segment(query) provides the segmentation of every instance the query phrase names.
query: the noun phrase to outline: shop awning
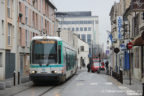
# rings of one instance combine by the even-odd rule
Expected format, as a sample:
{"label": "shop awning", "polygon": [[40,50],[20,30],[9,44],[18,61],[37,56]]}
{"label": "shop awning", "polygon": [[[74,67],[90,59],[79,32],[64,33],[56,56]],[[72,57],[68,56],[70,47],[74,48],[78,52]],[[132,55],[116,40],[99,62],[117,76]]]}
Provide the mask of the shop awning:
{"label": "shop awning", "polygon": [[139,37],[132,42],[133,44],[133,46],[140,46],[144,45],[144,41],[141,36]]}

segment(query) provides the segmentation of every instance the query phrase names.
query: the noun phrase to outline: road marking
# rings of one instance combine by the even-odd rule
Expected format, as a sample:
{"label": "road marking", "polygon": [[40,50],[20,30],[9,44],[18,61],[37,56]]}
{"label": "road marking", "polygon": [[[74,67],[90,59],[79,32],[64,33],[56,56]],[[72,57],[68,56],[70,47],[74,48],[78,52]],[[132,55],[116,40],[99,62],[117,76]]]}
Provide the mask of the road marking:
{"label": "road marking", "polygon": [[112,82],[106,82],[105,85],[113,85]]}
{"label": "road marking", "polygon": [[102,93],[124,93],[124,91],[122,90],[102,90]]}
{"label": "road marking", "polygon": [[98,83],[90,83],[90,85],[98,85]]}
{"label": "road marking", "polygon": [[119,86],[119,89],[123,90],[128,96],[141,96],[142,94],[143,93],[137,92],[128,88],[124,86]]}
{"label": "road marking", "polygon": [[83,83],[77,83],[76,86],[83,86],[85,84]]}

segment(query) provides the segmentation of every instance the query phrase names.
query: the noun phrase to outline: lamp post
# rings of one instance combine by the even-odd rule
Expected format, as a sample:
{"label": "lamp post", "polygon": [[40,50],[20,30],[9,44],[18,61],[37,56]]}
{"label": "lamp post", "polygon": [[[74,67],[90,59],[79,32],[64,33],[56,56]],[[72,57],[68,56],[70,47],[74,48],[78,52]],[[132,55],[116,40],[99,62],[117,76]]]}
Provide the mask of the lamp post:
{"label": "lamp post", "polygon": [[58,28],[57,33],[58,31],[58,37],[60,37],[61,28]]}

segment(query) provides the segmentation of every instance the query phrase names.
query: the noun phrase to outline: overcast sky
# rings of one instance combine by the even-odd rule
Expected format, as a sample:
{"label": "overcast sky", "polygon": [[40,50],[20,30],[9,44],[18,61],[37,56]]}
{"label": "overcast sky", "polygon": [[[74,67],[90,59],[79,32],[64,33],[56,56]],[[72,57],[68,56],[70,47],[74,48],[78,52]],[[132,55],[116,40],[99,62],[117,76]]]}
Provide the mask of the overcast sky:
{"label": "overcast sky", "polygon": [[102,43],[105,43],[106,41],[108,36],[107,35],[106,29],[107,30],[111,30],[110,21],[109,13],[110,13],[111,8],[115,1],[117,2],[120,0],[51,0],[54,4],[57,7],[58,11],[92,11],[93,15],[99,16],[99,26],[100,40],[98,40]]}

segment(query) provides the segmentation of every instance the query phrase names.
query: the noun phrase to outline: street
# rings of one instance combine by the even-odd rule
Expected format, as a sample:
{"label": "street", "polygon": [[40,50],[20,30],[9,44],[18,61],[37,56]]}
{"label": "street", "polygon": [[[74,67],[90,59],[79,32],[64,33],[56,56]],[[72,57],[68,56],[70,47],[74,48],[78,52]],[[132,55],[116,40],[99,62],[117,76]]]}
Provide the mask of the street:
{"label": "street", "polygon": [[110,76],[106,75],[105,76],[105,72],[101,72],[100,74],[94,73],[88,73],[86,69],[83,69],[75,75],[73,77],[63,84],[59,85],[54,85],[38,86],[34,86],[34,85],[29,88],[19,92],[12,96],[142,96],[136,92],[138,92],[133,91],[128,88],[123,86],[118,82]]}

